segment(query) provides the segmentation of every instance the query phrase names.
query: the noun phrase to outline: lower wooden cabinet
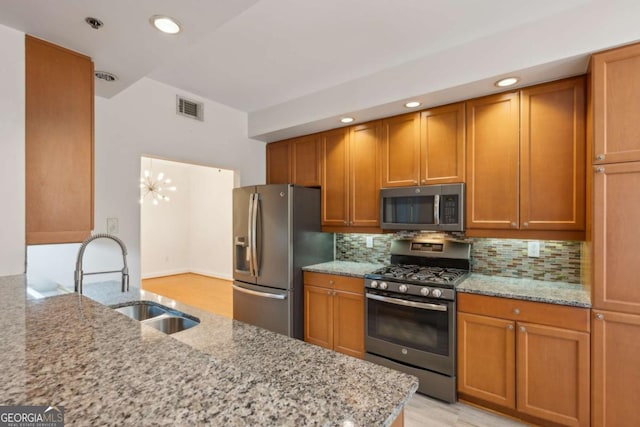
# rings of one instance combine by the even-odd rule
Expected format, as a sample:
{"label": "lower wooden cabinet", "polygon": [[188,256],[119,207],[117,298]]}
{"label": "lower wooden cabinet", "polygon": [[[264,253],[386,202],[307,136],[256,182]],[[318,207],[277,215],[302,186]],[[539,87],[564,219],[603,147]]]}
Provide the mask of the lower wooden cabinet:
{"label": "lower wooden cabinet", "polygon": [[304,341],[362,359],[364,355],[364,283],[362,279],[343,276],[309,272],[304,272]]}
{"label": "lower wooden cabinet", "polygon": [[493,409],[504,408],[508,414],[535,421],[542,420],[569,426],[588,426],[590,419],[590,354],[589,309],[465,294],[458,295],[458,390],[462,398],[489,403]]}
{"label": "lower wooden cabinet", "polygon": [[640,395],[640,315],[635,315],[597,310],[593,310],[592,354],[593,358],[592,371],[593,384],[592,405],[592,426],[605,427],[628,427],[640,425],[640,411],[638,407],[638,399]]}

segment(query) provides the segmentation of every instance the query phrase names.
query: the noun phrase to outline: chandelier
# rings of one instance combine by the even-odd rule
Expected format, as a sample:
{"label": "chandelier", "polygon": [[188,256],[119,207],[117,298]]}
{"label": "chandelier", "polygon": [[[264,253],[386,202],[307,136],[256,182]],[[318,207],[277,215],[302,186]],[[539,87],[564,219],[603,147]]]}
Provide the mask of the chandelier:
{"label": "chandelier", "polygon": [[167,191],[176,192],[176,186],[166,186],[171,184],[171,179],[165,178],[163,172],[158,173],[154,178],[153,171],[145,170],[143,175],[140,179],[141,196],[139,201],[141,205],[148,198],[152,201],[153,205],[157,205],[161,199],[169,203],[170,199],[164,192]]}

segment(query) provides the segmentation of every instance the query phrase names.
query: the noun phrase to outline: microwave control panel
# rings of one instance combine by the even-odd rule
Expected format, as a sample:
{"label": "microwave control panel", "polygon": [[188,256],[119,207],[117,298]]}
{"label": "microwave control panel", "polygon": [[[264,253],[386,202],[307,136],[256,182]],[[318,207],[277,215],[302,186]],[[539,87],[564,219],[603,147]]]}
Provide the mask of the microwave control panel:
{"label": "microwave control panel", "polygon": [[455,224],[459,223],[458,212],[459,199],[458,195],[443,195],[441,198],[441,210],[442,214],[441,223],[444,224]]}

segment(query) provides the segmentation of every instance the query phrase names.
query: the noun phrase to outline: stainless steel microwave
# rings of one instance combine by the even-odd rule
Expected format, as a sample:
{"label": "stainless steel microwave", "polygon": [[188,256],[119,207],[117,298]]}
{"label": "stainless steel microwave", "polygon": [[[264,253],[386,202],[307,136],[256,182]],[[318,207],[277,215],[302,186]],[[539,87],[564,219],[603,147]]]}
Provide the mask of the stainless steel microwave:
{"label": "stainless steel microwave", "polygon": [[380,217],[382,229],[401,230],[464,231],[464,183],[429,185],[422,186],[380,189]]}

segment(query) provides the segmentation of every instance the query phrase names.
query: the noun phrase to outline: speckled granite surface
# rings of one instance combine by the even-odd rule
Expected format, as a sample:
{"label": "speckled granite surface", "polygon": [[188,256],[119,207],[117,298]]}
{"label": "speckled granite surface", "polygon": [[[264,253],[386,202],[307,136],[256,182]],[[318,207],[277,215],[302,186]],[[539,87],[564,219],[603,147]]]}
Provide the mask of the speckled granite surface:
{"label": "speckled granite surface", "polygon": [[[204,312],[141,290],[139,298],[155,301],[200,318],[201,325],[169,336],[129,318],[89,298],[73,294],[27,301],[23,276],[0,277],[0,299],[4,304],[0,319],[0,405],[65,405],[65,425],[119,425],[332,426],[350,425],[365,426],[389,425],[417,388],[416,378],[239,322]],[[105,291],[91,296],[105,303],[118,302],[118,292]]]}
{"label": "speckled granite surface", "polygon": [[503,297],[533,301],[580,307],[592,307],[589,293],[582,285],[563,282],[556,282],[483,275],[474,273],[456,287],[457,292],[461,292]]}
{"label": "speckled granite surface", "polygon": [[310,271],[331,274],[338,274],[346,276],[359,277],[364,277],[365,274],[370,273],[384,266],[381,264],[348,261],[332,261],[323,263],[308,266],[301,268],[305,271]]}

